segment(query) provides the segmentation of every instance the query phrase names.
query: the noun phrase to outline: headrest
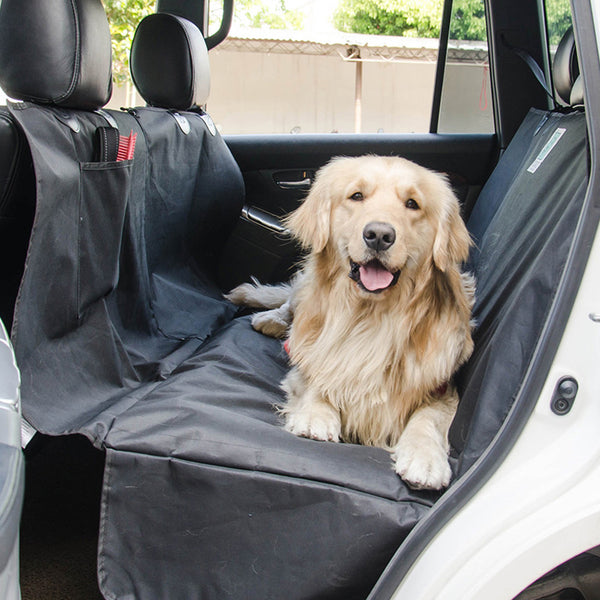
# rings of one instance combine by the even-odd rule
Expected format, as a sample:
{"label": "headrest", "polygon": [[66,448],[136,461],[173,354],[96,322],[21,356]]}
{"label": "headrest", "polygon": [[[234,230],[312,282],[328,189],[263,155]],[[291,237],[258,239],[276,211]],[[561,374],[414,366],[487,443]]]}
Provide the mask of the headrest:
{"label": "headrest", "polygon": [[584,93],[583,80],[580,74],[575,81],[571,92],[570,99],[570,106],[583,105],[584,103]]}
{"label": "headrest", "polygon": [[[575,82],[579,76],[579,68],[574,36],[572,27],[570,27],[563,36],[557,48],[553,63],[552,73],[554,86],[561,99],[568,104],[572,105],[583,102],[583,94],[578,102],[576,97],[572,100],[571,96]],[[582,85],[578,88],[582,91]]]}
{"label": "headrest", "polygon": [[210,72],[207,48],[202,33],[194,24],[181,17],[166,13],[156,13],[146,17],[140,22],[133,39],[130,62],[133,81],[140,94],[149,105],[165,108],[184,110],[205,104],[210,90]]}
{"label": "headrest", "polygon": [[109,25],[100,0],[2,0],[0,7],[0,84],[9,97],[39,103],[59,105],[65,107],[93,110],[105,105],[112,93],[111,44]]}

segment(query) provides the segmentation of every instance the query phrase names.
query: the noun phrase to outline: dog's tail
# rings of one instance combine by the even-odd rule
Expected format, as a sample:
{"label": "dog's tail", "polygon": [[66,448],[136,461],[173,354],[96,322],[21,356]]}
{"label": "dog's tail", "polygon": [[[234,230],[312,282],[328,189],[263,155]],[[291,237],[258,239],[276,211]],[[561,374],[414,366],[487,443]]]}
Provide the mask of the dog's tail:
{"label": "dog's tail", "polygon": [[254,308],[274,309],[278,308],[284,304],[289,300],[291,293],[291,284],[265,285],[261,284],[256,278],[252,277],[252,283],[245,283],[238,286],[225,295],[225,298],[237,305],[243,305]]}

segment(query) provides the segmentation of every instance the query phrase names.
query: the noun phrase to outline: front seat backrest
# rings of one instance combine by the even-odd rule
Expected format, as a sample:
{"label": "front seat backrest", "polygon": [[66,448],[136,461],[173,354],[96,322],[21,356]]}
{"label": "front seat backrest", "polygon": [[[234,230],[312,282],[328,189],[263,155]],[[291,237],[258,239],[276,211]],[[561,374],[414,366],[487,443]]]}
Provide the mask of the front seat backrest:
{"label": "front seat backrest", "polygon": [[137,29],[132,44],[130,65],[133,81],[140,94],[149,105],[168,109],[185,110],[206,104],[210,89],[210,74],[208,53],[204,39],[200,31],[195,25],[183,18],[167,13],[156,13],[148,16],[142,20]]}

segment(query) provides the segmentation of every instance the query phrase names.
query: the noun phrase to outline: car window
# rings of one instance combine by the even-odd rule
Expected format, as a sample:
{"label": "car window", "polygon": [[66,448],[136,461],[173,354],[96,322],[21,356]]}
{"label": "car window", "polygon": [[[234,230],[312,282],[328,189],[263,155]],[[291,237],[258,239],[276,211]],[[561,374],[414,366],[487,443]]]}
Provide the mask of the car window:
{"label": "car window", "polygon": [[[228,38],[210,52],[211,70],[211,92],[207,108],[220,131],[225,134],[252,133],[425,133],[431,131],[432,109],[440,111],[435,130],[441,132],[490,132],[494,130],[483,0],[454,0],[444,81],[439,107],[434,101],[438,51],[444,0],[247,0],[236,0],[233,28]],[[137,21],[155,9],[155,0],[106,0],[105,5],[111,26],[113,45],[114,92],[108,107],[115,108],[143,104],[129,77],[128,51]],[[210,27],[218,28],[223,0],[211,0],[209,5]]]}
{"label": "car window", "polygon": [[[337,132],[423,133],[430,131],[443,0],[242,0],[236,0],[234,25],[228,39],[211,51],[212,89],[208,108],[222,133],[314,133]],[[439,112],[434,130],[438,132],[494,132],[487,41],[483,0],[454,0]],[[127,55],[135,28],[141,18],[155,9],[155,0],[105,0],[113,41],[114,92],[108,107],[132,106],[144,103],[131,84]],[[545,7],[551,57],[563,34],[571,24],[569,0],[546,0]],[[210,5],[211,23],[218,23],[222,0],[211,0]],[[6,99],[0,89],[0,101]]]}
{"label": "car window", "polygon": [[441,133],[486,133],[494,131],[494,123],[489,69],[487,35],[483,0],[454,0],[450,24],[449,40],[445,66],[437,131]]}
{"label": "car window", "polygon": [[[424,133],[430,131],[443,0],[239,0],[235,4],[234,25],[228,38],[210,52],[212,81],[208,110],[222,133]],[[487,48],[483,0],[454,0],[452,39],[448,58],[439,131],[493,131],[492,105],[487,64]],[[212,0],[212,14],[219,14],[219,2]]]}
{"label": "car window", "polygon": [[545,5],[547,29],[548,31],[548,39],[550,46],[552,56],[554,55],[557,46],[564,34],[572,24],[570,0],[546,0]]}
{"label": "car window", "polygon": [[142,18],[155,10],[156,0],[102,0],[106,12],[110,27],[112,43],[113,68],[113,94],[107,107],[117,109],[124,106],[132,106],[141,105],[143,101],[136,91],[132,83],[129,67],[129,54],[133,37],[138,24]]}

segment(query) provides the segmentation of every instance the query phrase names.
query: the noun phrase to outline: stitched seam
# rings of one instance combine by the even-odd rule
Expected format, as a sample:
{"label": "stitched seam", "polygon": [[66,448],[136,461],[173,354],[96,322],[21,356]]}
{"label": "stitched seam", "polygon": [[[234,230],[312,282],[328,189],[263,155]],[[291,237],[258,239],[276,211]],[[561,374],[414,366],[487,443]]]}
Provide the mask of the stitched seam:
{"label": "stitched seam", "polygon": [[103,138],[103,157],[102,155],[103,162],[108,162],[108,136],[106,130],[107,129],[101,129],[101,134]]}
{"label": "stitched seam", "polygon": [[81,311],[81,237],[82,201],[82,169],[80,164],[79,190],[78,207],[77,230],[77,270],[76,293],[76,309],[77,321],[80,321],[82,316]]}
{"label": "stitched seam", "polygon": [[81,38],[80,25],[77,12],[75,5],[75,0],[71,0],[70,4],[72,9],[73,17],[75,28],[75,60],[71,82],[67,91],[56,99],[54,102],[58,103],[70,97],[76,87],[79,75],[81,60]]}

